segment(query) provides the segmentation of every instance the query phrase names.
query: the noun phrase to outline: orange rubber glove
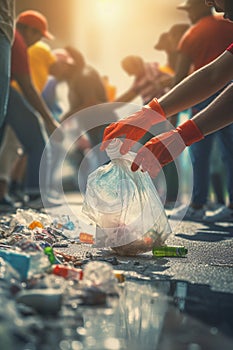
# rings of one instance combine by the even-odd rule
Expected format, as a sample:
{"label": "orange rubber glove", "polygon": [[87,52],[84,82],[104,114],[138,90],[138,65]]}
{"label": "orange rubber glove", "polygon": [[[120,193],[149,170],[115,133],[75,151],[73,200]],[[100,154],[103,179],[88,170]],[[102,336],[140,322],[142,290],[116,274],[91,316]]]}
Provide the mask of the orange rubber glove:
{"label": "orange rubber glove", "polygon": [[148,171],[151,177],[156,177],[163,166],[172,161],[179,156],[186,147],[204,138],[202,133],[193,120],[189,120],[184,123],[175,129],[164,133],[157,136],[153,138],[144,145],[138,152],[131,166],[131,171],[136,171],[141,166],[142,171]]}
{"label": "orange rubber glove", "polygon": [[137,141],[141,139],[150,128],[150,127],[166,120],[164,111],[163,110],[156,98],[146,105],[139,111],[128,117],[117,122],[111,124],[106,128],[104,132],[102,144],[100,149],[104,151],[112,139],[120,137],[125,135],[125,139],[122,145],[120,150],[121,154],[126,154]]}

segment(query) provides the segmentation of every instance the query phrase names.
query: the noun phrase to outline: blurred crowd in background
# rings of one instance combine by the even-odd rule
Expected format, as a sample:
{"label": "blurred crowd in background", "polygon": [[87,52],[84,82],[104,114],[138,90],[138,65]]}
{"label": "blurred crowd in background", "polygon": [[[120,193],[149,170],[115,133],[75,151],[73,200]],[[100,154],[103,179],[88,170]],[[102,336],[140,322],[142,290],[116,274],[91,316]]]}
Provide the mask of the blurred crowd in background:
{"label": "blurred crowd in background", "polygon": [[[185,11],[187,18],[183,22],[167,25],[167,30],[160,33],[158,40],[150,42],[156,56],[157,51],[163,54],[163,60],[148,60],[143,51],[138,55],[133,52],[128,54],[130,43],[119,64],[122,69],[122,79],[127,82],[122,91],[104,69],[98,69],[88,62],[85,52],[81,52],[79,47],[70,46],[68,42],[55,49],[51,43],[56,34],[50,32],[50,24],[44,13],[31,8],[15,14],[14,0],[0,0],[1,7],[0,26],[0,48],[5,57],[0,59],[1,67],[9,73],[1,75],[1,108],[0,149],[0,212],[14,210],[17,204],[37,209],[43,205],[41,198],[41,189],[47,192],[47,205],[55,205],[58,196],[57,189],[60,174],[59,170],[62,166],[62,183],[64,191],[85,191],[87,175],[98,166],[107,162],[107,158],[96,159],[95,155],[87,156],[91,150],[99,147],[105,127],[123,116],[122,108],[129,108],[129,104],[133,104],[132,109],[145,105],[154,97],[160,97],[193,71],[205,65],[222,53],[232,40],[233,24],[214,13],[212,8],[206,6],[204,0],[187,0],[177,6],[176,10]],[[163,168],[163,173],[153,180],[166,208],[170,209],[184,202],[188,193],[193,190],[192,201],[187,215],[191,220],[203,217],[205,209],[212,210],[225,205],[229,200],[231,184],[225,180],[225,171],[231,174],[233,158],[227,151],[229,144],[233,142],[232,125],[213,134],[183,153],[177,162],[173,162]],[[142,144],[160,132],[176,126],[210,104],[211,98],[204,103],[184,111],[173,117],[159,128],[151,129],[141,140]],[[71,132],[75,124],[80,132],[75,141],[66,148],[66,137],[62,134]],[[40,171],[40,162],[46,148],[46,171]],[[110,108],[92,108],[108,103]],[[209,25],[210,30],[205,41],[204,34]],[[61,124],[66,126],[63,131],[59,131]],[[61,165],[61,154],[65,157]],[[52,141],[47,141],[53,133]],[[138,41],[143,41],[143,37],[139,37]],[[220,34],[216,36],[215,28]],[[85,114],[86,109],[91,112]]]}

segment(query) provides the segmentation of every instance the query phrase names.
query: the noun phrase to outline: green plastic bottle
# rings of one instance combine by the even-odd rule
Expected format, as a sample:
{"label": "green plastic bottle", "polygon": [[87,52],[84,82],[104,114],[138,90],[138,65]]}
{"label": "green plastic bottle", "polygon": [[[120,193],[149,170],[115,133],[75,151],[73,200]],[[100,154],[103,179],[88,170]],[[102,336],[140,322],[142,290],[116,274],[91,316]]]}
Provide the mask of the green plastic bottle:
{"label": "green plastic bottle", "polygon": [[183,246],[160,246],[158,247],[154,247],[152,250],[152,252],[155,257],[183,257],[188,253],[188,249]]}
{"label": "green plastic bottle", "polygon": [[51,264],[59,264],[60,262],[56,257],[53,251],[53,248],[49,246],[48,246],[44,248],[44,254],[46,254],[47,255],[49,260]]}

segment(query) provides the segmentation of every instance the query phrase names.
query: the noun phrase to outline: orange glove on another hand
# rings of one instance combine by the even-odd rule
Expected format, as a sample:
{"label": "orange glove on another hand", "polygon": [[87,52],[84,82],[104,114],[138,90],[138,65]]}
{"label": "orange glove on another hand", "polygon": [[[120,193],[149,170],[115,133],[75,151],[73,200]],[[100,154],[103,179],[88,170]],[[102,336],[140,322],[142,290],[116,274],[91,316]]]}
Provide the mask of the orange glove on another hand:
{"label": "orange glove on another hand", "polygon": [[135,113],[127,118],[111,124],[105,129],[102,144],[100,148],[101,150],[105,150],[111,140],[118,137],[125,136],[125,139],[120,150],[121,154],[126,154],[137,141],[141,139],[150,128],[151,126],[166,120],[164,111],[158,102],[157,99],[153,99],[149,104],[144,106],[141,110]]}
{"label": "orange glove on another hand", "polygon": [[172,161],[179,156],[186,147],[204,138],[203,134],[197,126],[194,121],[188,120],[180,126],[173,130],[164,133],[158,136],[153,138],[144,145],[138,152],[131,166],[131,171],[136,171],[141,166],[142,171],[148,171],[151,177],[156,177],[163,166]]}

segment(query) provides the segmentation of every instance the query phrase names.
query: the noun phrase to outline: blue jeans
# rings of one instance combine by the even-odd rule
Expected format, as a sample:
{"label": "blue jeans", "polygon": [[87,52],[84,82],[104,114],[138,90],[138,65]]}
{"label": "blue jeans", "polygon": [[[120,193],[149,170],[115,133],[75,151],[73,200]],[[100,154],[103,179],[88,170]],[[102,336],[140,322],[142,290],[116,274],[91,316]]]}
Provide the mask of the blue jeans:
{"label": "blue jeans", "polygon": [[[23,147],[25,152],[28,155],[26,181],[25,185],[28,193],[40,193],[40,184],[46,185],[46,179],[39,178],[41,157],[45,147],[48,137],[42,121],[30,105],[23,97],[23,96],[14,89],[10,87],[10,91],[6,119],[6,124],[9,124],[12,128]],[[50,169],[48,165],[47,173],[46,177]]]}
{"label": "blue jeans", "polygon": [[5,118],[7,107],[8,98],[9,92],[10,68],[11,60],[11,44],[10,42],[2,31],[0,29],[0,90],[1,88],[0,95],[0,127],[2,126]]}
{"label": "blue jeans", "polygon": [[[217,138],[220,148],[223,162],[226,168],[227,189],[230,203],[233,203],[233,133],[233,124],[232,124],[212,134],[207,136],[202,140],[192,145],[191,145],[189,149],[193,167],[193,190],[192,203],[196,205],[202,205],[206,204],[208,196],[210,180],[210,161],[211,153],[213,146],[214,139]],[[192,108],[192,114],[194,115],[211,103],[219,93],[217,93],[209,98],[203,102],[197,105]]]}

